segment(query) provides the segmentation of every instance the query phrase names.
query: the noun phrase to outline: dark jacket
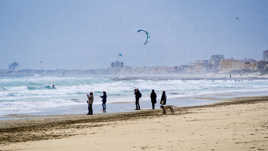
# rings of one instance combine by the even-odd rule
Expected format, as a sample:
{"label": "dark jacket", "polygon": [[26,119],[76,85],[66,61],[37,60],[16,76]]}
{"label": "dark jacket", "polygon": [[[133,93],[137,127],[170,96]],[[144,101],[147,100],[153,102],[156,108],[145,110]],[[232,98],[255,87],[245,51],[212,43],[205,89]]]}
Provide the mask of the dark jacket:
{"label": "dark jacket", "polygon": [[157,102],[156,98],[157,100],[157,94],[153,91],[152,90],[150,97],[151,97],[151,101],[152,103],[156,103]]}
{"label": "dark jacket", "polygon": [[162,105],[166,105],[166,103],[167,97],[165,93],[163,93],[161,97],[160,105],[161,104]]}
{"label": "dark jacket", "polygon": [[135,93],[135,97],[137,101],[142,95],[138,89]]}
{"label": "dark jacket", "polygon": [[107,96],[106,93],[104,94],[101,96],[100,96],[102,99],[102,103],[105,104],[106,104],[107,100]]}
{"label": "dark jacket", "polygon": [[88,105],[93,104],[94,98],[94,96],[92,95],[88,95],[87,93],[88,102],[87,100]]}

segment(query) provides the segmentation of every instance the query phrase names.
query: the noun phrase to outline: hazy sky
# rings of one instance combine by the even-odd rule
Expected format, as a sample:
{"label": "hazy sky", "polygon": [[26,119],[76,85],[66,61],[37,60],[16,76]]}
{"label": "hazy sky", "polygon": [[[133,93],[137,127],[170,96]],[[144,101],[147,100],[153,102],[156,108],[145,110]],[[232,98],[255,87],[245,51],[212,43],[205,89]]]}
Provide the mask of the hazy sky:
{"label": "hazy sky", "polygon": [[[0,0],[0,68],[7,68],[8,64],[17,60],[20,64],[20,68],[43,68],[56,69],[54,68],[80,69],[99,68],[108,67],[111,61],[115,60],[120,52],[124,55],[122,58],[127,65],[135,66],[168,65],[178,65],[190,63],[197,59],[206,59],[213,54],[222,54],[228,58],[232,57],[241,59],[246,58],[262,59],[262,51],[268,49],[268,0],[130,0],[115,0],[111,1],[97,0]],[[151,34],[151,39],[147,45],[142,45],[145,39],[145,35],[136,31],[141,28],[148,30]]]}

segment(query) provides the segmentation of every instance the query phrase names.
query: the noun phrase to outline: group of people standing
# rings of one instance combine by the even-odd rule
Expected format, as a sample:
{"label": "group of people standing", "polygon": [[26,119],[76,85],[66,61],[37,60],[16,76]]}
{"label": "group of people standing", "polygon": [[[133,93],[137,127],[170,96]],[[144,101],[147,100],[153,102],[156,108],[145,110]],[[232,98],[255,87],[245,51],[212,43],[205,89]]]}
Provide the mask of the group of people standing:
{"label": "group of people standing", "polygon": [[[93,105],[94,97],[93,92],[91,92],[87,95],[88,101],[87,99],[88,107],[88,115],[93,115]],[[141,109],[140,106],[139,101],[142,96],[142,93],[138,90],[140,89],[134,89],[135,100],[136,110],[140,110]],[[157,95],[153,89],[150,95],[152,106],[153,111],[155,109],[155,105],[157,102]],[[101,96],[100,96],[102,100],[102,105],[103,110],[104,114],[106,111],[107,95],[106,91],[103,91],[103,95]],[[166,95],[165,91],[163,91],[162,94],[160,101],[160,104],[161,106],[166,105],[167,96]]]}
{"label": "group of people standing", "polygon": [[[142,96],[141,91],[140,93],[139,89],[135,89],[134,92],[136,101],[135,99],[136,109],[136,110],[140,110],[139,100]],[[154,89],[153,89],[150,95],[152,106],[153,111],[155,109],[155,105],[157,102],[157,94],[156,94]],[[166,95],[165,91],[163,91],[162,94],[160,101],[161,106],[162,105],[166,105],[167,96]]]}
{"label": "group of people standing", "polygon": [[[88,114],[86,115],[93,115],[93,105],[94,97],[93,92],[91,92],[88,94],[87,95],[88,101],[87,99],[88,107]],[[102,99],[102,106],[104,114],[106,112],[106,108],[107,96],[106,91],[103,91],[103,95],[99,97],[103,98]]]}

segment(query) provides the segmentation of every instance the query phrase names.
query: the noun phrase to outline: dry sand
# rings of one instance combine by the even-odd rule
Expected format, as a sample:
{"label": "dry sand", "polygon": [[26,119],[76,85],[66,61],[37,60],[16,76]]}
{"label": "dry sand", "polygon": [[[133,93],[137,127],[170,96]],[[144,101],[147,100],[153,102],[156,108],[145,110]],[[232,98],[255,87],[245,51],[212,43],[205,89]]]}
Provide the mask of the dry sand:
{"label": "dry sand", "polygon": [[0,122],[0,150],[43,151],[105,151],[109,150],[120,151],[134,151],[143,150],[154,151],[158,150],[171,151],[211,151],[215,150],[232,151],[257,151],[268,150],[268,97],[249,97],[247,98],[233,99],[233,100],[218,104],[194,107],[176,108],[176,115],[162,115],[160,110],[152,111],[143,111],[131,113],[110,114],[91,116],[78,115],[74,116],[63,116],[41,117],[30,120],[4,121]]}

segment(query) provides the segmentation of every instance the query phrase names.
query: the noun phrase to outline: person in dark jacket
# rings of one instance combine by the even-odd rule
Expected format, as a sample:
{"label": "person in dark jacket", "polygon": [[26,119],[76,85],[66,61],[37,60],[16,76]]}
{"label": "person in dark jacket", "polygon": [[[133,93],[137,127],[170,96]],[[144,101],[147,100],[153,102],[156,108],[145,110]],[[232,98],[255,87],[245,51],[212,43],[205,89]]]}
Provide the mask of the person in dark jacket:
{"label": "person in dark jacket", "polygon": [[136,110],[140,110],[140,108],[139,99],[140,99],[142,95],[138,89],[135,89],[134,92],[135,96],[135,100]]}
{"label": "person in dark jacket", "polygon": [[106,112],[106,108],[107,96],[106,91],[103,91],[103,95],[99,97],[103,98],[102,99],[102,103],[103,111],[105,113]]}
{"label": "person in dark jacket", "polygon": [[162,105],[166,105],[167,96],[166,95],[165,91],[163,91],[161,98],[160,104]]}
{"label": "person in dark jacket", "polygon": [[152,109],[154,110],[155,109],[155,105],[157,101],[157,95],[154,90],[155,89],[153,89],[150,96],[151,97]]}
{"label": "person in dark jacket", "polygon": [[90,94],[87,94],[88,101],[87,99],[88,107],[88,115],[93,115],[93,103],[94,99],[93,92],[90,92]]}

